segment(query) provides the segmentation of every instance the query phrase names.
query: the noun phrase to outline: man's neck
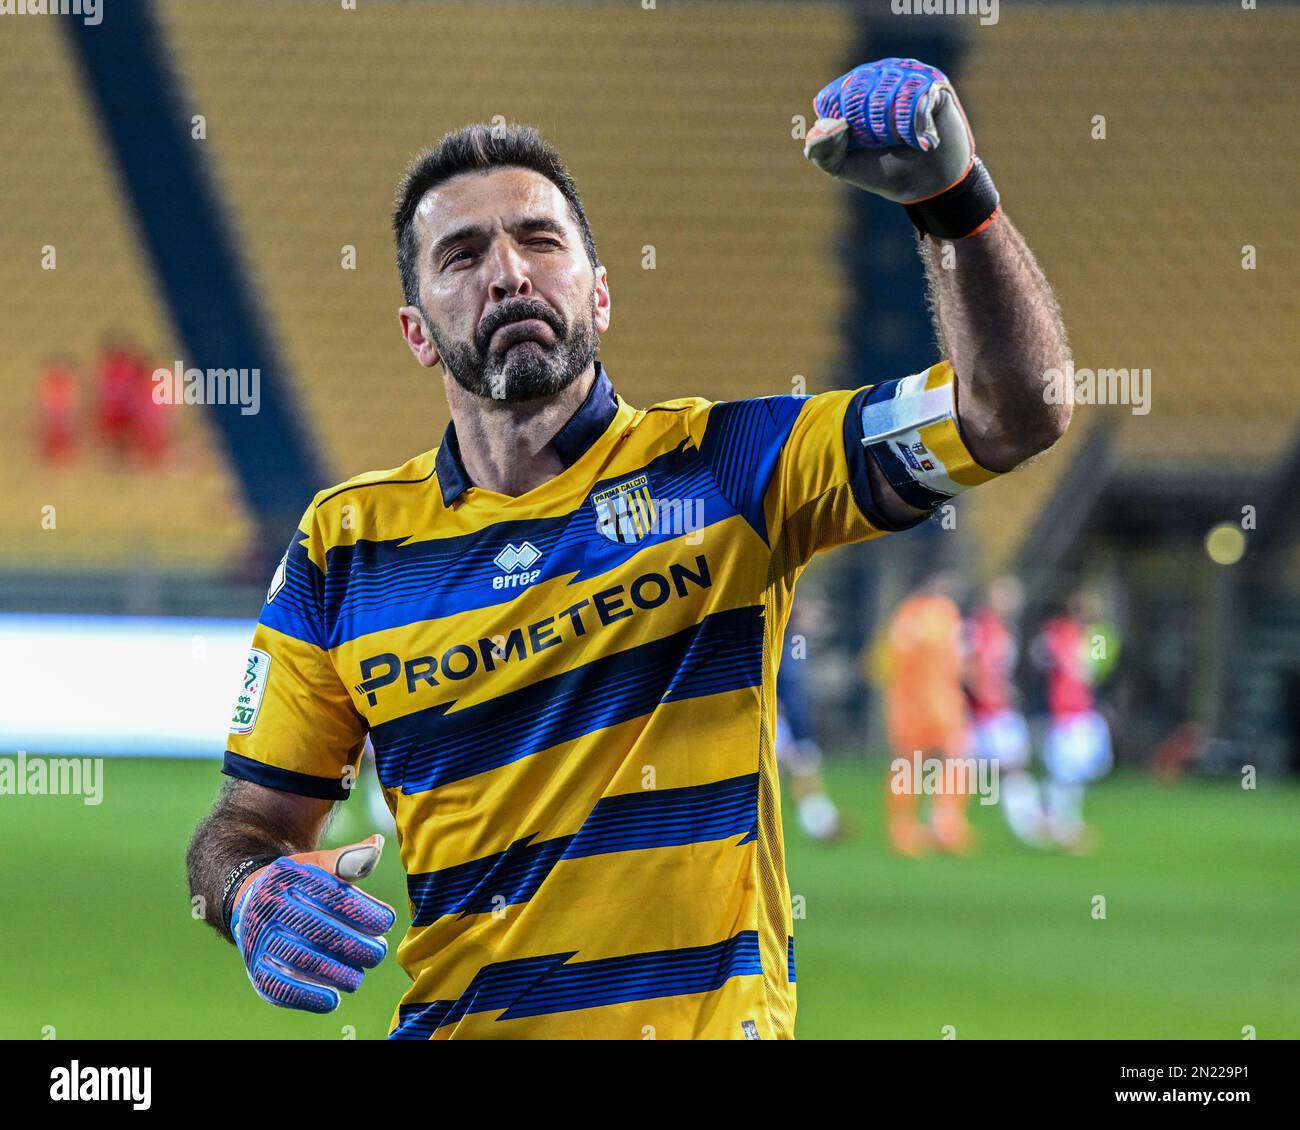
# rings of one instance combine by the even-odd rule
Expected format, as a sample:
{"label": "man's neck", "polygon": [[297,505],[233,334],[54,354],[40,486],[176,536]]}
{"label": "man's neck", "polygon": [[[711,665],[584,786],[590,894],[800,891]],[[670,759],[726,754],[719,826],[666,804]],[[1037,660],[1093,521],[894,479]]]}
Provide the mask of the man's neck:
{"label": "man's neck", "polygon": [[513,403],[481,398],[462,388],[449,374],[444,374],[444,383],[462,462],[473,486],[514,497],[538,487],[563,471],[566,466],[549,442],[585,401],[595,380],[595,363],[555,397],[519,403]]}

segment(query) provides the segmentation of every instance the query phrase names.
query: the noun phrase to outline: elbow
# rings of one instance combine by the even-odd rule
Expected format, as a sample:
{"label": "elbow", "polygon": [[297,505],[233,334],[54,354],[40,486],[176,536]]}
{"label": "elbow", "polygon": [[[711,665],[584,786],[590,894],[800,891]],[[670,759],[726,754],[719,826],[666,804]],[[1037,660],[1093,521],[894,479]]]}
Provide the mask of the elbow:
{"label": "elbow", "polygon": [[1063,374],[1070,368],[1072,361],[1070,350],[1066,347],[1057,361],[1056,365],[1040,375],[1038,393],[1044,410],[1041,428],[1041,446],[1033,454],[1039,454],[1056,444],[1067,432],[1073,416],[1073,396],[1064,381],[1049,379],[1049,374],[1053,377],[1059,373]]}
{"label": "elbow", "polygon": [[1073,414],[1073,396],[1063,376],[1071,368],[1072,362],[1071,350],[1065,342],[1063,332],[1059,348],[1048,352],[1054,357],[1054,363],[1036,375],[1035,385],[1041,409],[1036,448],[1029,457],[1040,454],[1056,444],[1065,434],[1069,427]]}
{"label": "elbow", "polygon": [[963,417],[962,424],[972,456],[983,466],[992,471],[1002,473],[1028,462],[1054,446],[1065,434],[1071,422],[1073,406],[1069,399],[1052,396],[1045,389],[1043,380],[1035,378],[1013,382],[1021,391],[1013,397],[1003,397],[1001,403],[992,405],[975,420]]}
{"label": "elbow", "polygon": [[1005,469],[1011,469],[1031,461],[1053,447],[1066,434],[1072,417],[1073,407],[1068,403],[1050,405],[1044,405],[1041,409],[1025,415],[1015,433],[1006,437],[1000,456]]}
{"label": "elbow", "polygon": [[1045,405],[1045,410],[1035,432],[1026,458],[1031,458],[1047,450],[1056,444],[1067,433],[1073,414],[1073,405],[1067,400],[1061,403]]}

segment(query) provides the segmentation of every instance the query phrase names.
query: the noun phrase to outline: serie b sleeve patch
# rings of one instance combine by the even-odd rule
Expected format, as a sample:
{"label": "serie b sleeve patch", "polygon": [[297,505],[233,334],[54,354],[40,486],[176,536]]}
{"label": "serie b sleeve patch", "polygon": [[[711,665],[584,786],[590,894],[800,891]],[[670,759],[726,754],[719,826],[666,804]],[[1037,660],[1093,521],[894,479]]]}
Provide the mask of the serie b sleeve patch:
{"label": "serie b sleeve patch", "polygon": [[265,651],[255,648],[250,650],[242,685],[231,721],[230,734],[247,735],[253,731],[264,694],[272,657]]}

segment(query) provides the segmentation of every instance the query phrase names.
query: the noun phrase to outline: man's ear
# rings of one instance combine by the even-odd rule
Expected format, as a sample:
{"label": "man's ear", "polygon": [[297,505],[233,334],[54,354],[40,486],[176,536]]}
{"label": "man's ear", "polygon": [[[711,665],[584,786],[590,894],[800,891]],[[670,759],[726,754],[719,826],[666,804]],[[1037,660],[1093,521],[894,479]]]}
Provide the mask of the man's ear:
{"label": "man's ear", "polygon": [[404,306],[399,309],[399,319],[404,339],[417,361],[424,367],[432,367],[440,362],[441,356],[432,336],[429,331],[423,315],[416,306]]}
{"label": "man's ear", "polygon": [[606,268],[602,265],[595,272],[594,294],[596,307],[594,325],[598,333],[603,333],[608,330],[612,315],[611,301]]}

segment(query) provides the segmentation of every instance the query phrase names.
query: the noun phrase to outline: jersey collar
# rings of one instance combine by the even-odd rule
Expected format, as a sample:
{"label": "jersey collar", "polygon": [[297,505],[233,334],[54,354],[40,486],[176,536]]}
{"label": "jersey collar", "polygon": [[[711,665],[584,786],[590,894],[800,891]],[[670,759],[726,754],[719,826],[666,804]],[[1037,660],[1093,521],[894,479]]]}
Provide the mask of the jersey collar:
{"label": "jersey collar", "polygon": [[[572,466],[606,431],[618,411],[617,398],[611,381],[601,362],[595,360],[596,376],[588,395],[582,404],[552,438],[550,443],[566,468]],[[444,504],[448,509],[472,484],[461,458],[453,419],[447,424],[435,461],[436,471]]]}

